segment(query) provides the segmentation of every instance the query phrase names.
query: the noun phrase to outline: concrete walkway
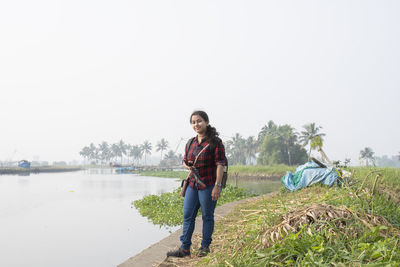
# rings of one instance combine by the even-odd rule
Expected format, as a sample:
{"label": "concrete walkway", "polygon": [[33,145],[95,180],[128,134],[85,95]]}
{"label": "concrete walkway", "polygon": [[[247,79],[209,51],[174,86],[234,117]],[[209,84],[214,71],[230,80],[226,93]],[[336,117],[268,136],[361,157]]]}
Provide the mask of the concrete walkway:
{"label": "concrete walkway", "polygon": [[[182,228],[171,234],[171,235],[152,245],[138,254],[130,258],[126,261],[117,266],[119,267],[150,267],[157,266],[165,260],[167,251],[177,248],[180,244],[179,238],[182,232]],[[258,196],[254,198],[245,199],[233,202],[227,203],[221,206],[218,206],[215,210],[214,216],[216,221],[220,220],[233,210],[237,205],[249,201],[254,201],[255,198],[260,198],[264,196]],[[202,220],[200,215],[196,219],[195,229],[195,233],[202,233]],[[270,193],[268,196],[275,193]]]}

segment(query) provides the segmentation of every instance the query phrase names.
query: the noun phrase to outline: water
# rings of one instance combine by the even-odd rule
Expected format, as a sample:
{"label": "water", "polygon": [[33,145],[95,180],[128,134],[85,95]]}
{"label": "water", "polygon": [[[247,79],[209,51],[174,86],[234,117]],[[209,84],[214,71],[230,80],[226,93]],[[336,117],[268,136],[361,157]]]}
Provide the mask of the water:
{"label": "water", "polygon": [[117,175],[108,170],[92,170],[71,173],[41,174],[26,176],[0,176],[0,266],[12,267],[17,266],[44,267],[115,266],[141,251],[156,242],[167,236],[179,227],[166,229],[154,225],[139,214],[135,208],[131,206],[131,202],[148,194],[156,194],[171,191],[181,183],[173,179],[150,177],[143,177],[129,174]]}
{"label": "water", "polygon": [[245,179],[241,178],[229,177],[227,183],[232,185],[241,187],[246,188],[249,192],[254,193],[259,195],[277,191],[282,187],[282,184],[280,180],[280,177],[274,177],[274,179],[251,179],[253,178]]}

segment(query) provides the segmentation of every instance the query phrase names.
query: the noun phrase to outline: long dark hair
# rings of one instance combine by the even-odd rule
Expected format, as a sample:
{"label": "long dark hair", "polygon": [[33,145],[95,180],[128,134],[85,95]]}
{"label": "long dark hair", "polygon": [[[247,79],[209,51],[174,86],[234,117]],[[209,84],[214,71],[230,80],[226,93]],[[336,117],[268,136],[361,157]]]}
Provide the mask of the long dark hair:
{"label": "long dark hair", "polygon": [[219,133],[217,132],[216,128],[211,126],[209,123],[209,119],[207,113],[203,111],[199,110],[197,110],[192,113],[190,117],[190,123],[192,123],[192,118],[194,115],[198,115],[199,116],[205,121],[208,123],[206,131],[206,141],[212,146],[217,144],[218,140]]}

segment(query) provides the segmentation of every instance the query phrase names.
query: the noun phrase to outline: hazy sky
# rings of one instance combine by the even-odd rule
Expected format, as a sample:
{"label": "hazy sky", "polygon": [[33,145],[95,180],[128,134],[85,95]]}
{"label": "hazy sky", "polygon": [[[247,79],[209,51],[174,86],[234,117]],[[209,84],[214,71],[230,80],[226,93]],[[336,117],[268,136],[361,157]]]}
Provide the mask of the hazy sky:
{"label": "hazy sky", "polygon": [[[324,147],[329,158],[342,160],[350,156],[355,162],[362,148],[369,146],[379,155],[395,155],[400,151],[400,124],[398,103],[400,99],[400,1],[350,1],[297,1],[131,1],[125,0],[103,1],[76,0],[66,1],[36,0],[16,0],[0,2],[0,86],[1,94],[0,117],[1,125],[0,160],[25,158],[32,160],[35,155],[46,161],[80,159],[79,152],[83,146],[103,141],[116,142],[121,139],[132,144],[139,144],[147,139],[154,144],[161,138],[167,138],[174,151],[181,137],[186,139],[194,134],[189,124],[189,114],[196,109],[205,109],[209,114],[211,122],[226,140],[237,132],[245,136],[256,135],[269,119],[278,124],[292,124],[299,132],[304,124],[314,122],[322,127],[326,135]],[[184,149],[182,143],[178,152]]]}

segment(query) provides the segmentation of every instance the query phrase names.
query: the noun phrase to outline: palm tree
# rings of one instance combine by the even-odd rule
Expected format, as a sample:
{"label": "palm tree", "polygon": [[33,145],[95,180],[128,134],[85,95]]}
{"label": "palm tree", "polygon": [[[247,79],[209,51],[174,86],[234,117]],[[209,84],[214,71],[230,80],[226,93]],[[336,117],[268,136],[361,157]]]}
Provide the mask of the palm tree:
{"label": "palm tree", "polygon": [[310,144],[310,148],[314,150],[317,150],[321,155],[322,160],[326,161],[327,162],[332,165],[332,163],[327,156],[322,148],[323,144],[323,141],[321,137],[319,136],[317,136],[312,139]]}
{"label": "palm tree", "polygon": [[369,161],[373,162],[375,161],[374,157],[374,153],[372,149],[369,147],[367,147],[360,151],[360,154],[359,159],[361,160],[365,160],[366,164],[367,167],[369,162]]}
{"label": "palm tree", "polygon": [[89,146],[89,159],[94,160],[96,160],[97,162],[98,150],[94,144],[92,142]]}
{"label": "palm tree", "polygon": [[[310,123],[305,125],[302,127],[306,130],[304,131],[302,131],[300,136],[299,138],[302,143],[302,147],[304,147],[311,143],[314,138],[319,137],[321,140],[322,143],[323,141],[322,137],[326,135],[325,133],[319,133],[319,131],[323,128],[314,124],[316,123]],[[310,157],[311,151],[312,149],[310,144],[310,146],[308,156],[309,157]]]}
{"label": "palm tree", "polygon": [[167,154],[165,156],[164,160],[166,165],[169,166],[173,165],[178,161],[178,157],[175,155],[174,151],[170,150],[169,150]]}
{"label": "palm tree", "polygon": [[288,161],[289,165],[292,165],[292,160],[291,149],[294,145],[297,140],[297,136],[295,132],[294,133],[294,128],[293,128],[289,125],[283,125],[278,127],[278,133],[286,149],[286,152],[288,156]]}
{"label": "palm tree", "polygon": [[124,155],[126,155],[127,151],[127,146],[122,139],[121,139],[118,144],[120,151],[121,163],[122,165],[122,160]]}
{"label": "palm tree", "polygon": [[99,146],[100,156],[101,162],[105,162],[109,161],[110,153],[110,149],[108,143],[105,141],[103,141]]}
{"label": "palm tree", "polygon": [[90,156],[90,148],[87,146],[86,146],[78,153],[86,160],[88,160]]}
{"label": "palm tree", "polygon": [[249,164],[251,164],[252,157],[253,158],[255,158],[257,149],[257,140],[255,140],[254,136],[250,136],[246,139],[245,144],[246,154],[248,161]]}
{"label": "palm tree", "polygon": [[130,148],[130,154],[129,152],[130,156],[134,159],[132,160],[136,160],[136,165],[140,159],[141,159],[143,155],[143,151],[140,146],[136,145],[132,145]]}
{"label": "palm tree", "polygon": [[121,153],[119,145],[116,143],[115,143],[111,145],[111,148],[112,158],[118,157],[122,157],[122,153]]}
{"label": "palm tree", "polygon": [[132,145],[128,144],[126,144],[126,151],[127,161],[129,165],[130,163],[130,159],[132,147]]}
{"label": "palm tree", "polygon": [[141,145],[141,149],[143,150],[145,157],[145,166],[146,164],[146,159],[147,154],[151,155],[152,146],[150,142],[146,140],[145,140],[143,144]]}
{"label": "palm tree", "polygon": [[258,145],[261,145],[263,141],[265,136],[268,135],[276,135],[277,129],[278,127],[271,119],[261,130],[258,136],[258,141],[257,139]]}
{"label": "palm tree", "polygon": [[238,133],[236,133],[232,138],[232,140],[228,140],[226,143],[227,150],[227,154],[230,156],[232,164],[241,164],[245,165],[246,163],[245,139]]}
{"label": "palm tree", "polygon": [[163,152],[163,151],[167,149],[169,145],[168,146],[168,141],[163,138],[157,143],[156,148],[157,146],[156,151],[158,151],[156,152],[161,151],[161,156],[160,161],[162,160]]}

